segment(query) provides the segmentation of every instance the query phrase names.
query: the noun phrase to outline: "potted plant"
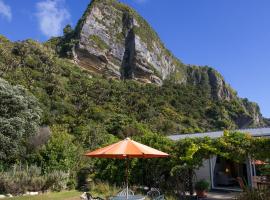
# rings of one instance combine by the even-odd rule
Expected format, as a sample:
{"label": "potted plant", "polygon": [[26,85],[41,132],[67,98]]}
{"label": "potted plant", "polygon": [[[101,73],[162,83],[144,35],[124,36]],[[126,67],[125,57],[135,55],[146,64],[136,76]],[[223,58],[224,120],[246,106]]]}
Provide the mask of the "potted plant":
{"label": "potted plant", "polygon": [[201,180],[197,182],[196,182],[195,186],[195,190],[197,195],[199,198],[203,198],[207,197],[207,192],[209,188],[209,182],[203,179]]}

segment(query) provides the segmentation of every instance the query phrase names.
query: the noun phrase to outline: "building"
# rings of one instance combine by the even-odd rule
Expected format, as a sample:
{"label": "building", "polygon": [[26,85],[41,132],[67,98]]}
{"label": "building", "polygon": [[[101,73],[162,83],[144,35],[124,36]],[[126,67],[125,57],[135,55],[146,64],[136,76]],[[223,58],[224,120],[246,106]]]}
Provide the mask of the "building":
{"label": "building", "polygon": [[[211,189],[218,189],[235,191],[239,191],[240,187],[236,179],[237,177],[241,177],[246,183],[252,187],[254,186],[252,181],[252,177],[256,175],[256,164],[260,164],[258,162],[250,160],[251,159],[247,158],[245,163],[237,163],[218,156],[213,156],[209,159],[203,161],[203,166],[196,171],[197,180],[202,179],[208,180],[211,184]],[[218,131],[216,132],[197,133],[191,134],[172,135],[168,137],[175,141],[180,140],[186,138],[193,138],[204,137],[217,138],[223,136],[223,131]],[[250,129],[236,130],[244,133],[249,133],[253,137],[270,137],[270,128],[255,128],[254,129]]]}

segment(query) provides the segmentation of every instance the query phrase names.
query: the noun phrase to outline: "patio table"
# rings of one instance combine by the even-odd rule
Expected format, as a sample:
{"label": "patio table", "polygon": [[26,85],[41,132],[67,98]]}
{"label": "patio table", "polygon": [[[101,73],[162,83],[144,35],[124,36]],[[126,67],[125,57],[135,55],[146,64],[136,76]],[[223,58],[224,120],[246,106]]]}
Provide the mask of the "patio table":
{"label": "patio table", "polygon": [[[128,200],[143,200],[147,197],[140,195],[129,195],[128,198]],[[111,198],[109,199],[111,200],[126,200],[126,196],[115,196]]]}

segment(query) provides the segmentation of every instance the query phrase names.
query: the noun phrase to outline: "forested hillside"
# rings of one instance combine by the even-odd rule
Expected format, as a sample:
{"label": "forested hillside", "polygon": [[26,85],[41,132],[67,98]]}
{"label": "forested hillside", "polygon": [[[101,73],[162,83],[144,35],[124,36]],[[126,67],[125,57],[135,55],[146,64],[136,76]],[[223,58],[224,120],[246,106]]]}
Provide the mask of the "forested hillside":
{"label": "forested hillside", "polygon": [[143,84],[130,80],[122,81],[102,78],[102,76],[92,75],[85,70],[79,68],[68,59],[61,59],[57,55],[50,47],[45,44],[40,44],[31,40],[20,42],[11,42],[2,36],[0,41],[1,65],[1,77],[8,81],[11,85],[21,85],[34,95],[38,100],[43,111],[41,125],[48,126],[59,124],[66,126],[71,133],[75,135],[78,130],[92,129],[101,133],[118,135],[125,134],[130,131],[136,133],[142,132],[146,130],[163,134],[188,133],[202,131],[239,128],[239,119],[243,119],[253,118],[244,106],[245,100],[238,99],[226,100],[220,100],[212,98],[211,91],[205,85],[179,84],[169,81],[165,82],[163,86],[158,86],[151,84]]}
{"label": "forested hillside", "polygon": [[[102,76],[92,75],[87,71],[80,68],[69,60],[60,58],[47,44],[41,44],[32,40],[28,40],[21,42],[11,42],[1,35],[0,44],[0,55],[1,77],[6,80],[1,82],[1,98],[4,99],[6,85],[24,87],[27,92],[35,97],[42,111],[33,114],[40,115],[39,126],[49,128],[56,126],[74,137],[75,142],[85,149],[93,148],[103,143],[110,134],[121,138],[132,135],[138,135],[150,132],[159,133],[165,135],[177,133],[189,133],[213,130],[232,129],[239,128],[239,119],[248,119],[252,118],[244,105],[245,101],[237,98],[230,100],[220,100],[212,98],[211,90],[203,85],[185,84],[178,84],[168,80],[161,86],[150,84],[144,84],[131,80],[123,81],[103,78]],[[12,130],[21,124],[12,124],[1,129],[8,128]],[[8,108],[9,115],[18,114],[15,109]],[[14,104],[6,104],[5,108],[21,102],[14,97]],[[18,127],[16,134],[21,135],[25,132]],[[2,137],[9,139],[9,135],[2,132]],[[27,104],[34,105],[26,97]],[[7,116],[3,111],[0,115]],[[35,112],[35,108],[30,111]],[[12,93],[8,95],[17,95]]]}

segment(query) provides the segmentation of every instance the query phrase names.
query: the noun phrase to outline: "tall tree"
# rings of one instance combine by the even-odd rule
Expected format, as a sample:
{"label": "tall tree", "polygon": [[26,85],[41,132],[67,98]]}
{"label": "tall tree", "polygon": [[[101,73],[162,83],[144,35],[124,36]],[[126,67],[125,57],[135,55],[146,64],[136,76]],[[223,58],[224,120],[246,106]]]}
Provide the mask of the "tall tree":
{"label": "tall tree", "polygon": [[30,137],[36,134],[39,126],[41,113],[37,100],[22,87],[20,86],[14,86],[10,85],[6,80],[0,79],[0,160],[6,164],[15,162],[19,160],[23,157],[25,150],[26,144],[29,138]]}

